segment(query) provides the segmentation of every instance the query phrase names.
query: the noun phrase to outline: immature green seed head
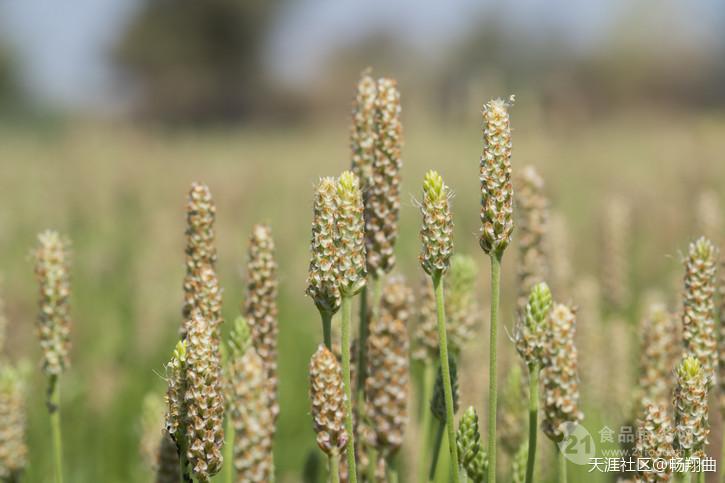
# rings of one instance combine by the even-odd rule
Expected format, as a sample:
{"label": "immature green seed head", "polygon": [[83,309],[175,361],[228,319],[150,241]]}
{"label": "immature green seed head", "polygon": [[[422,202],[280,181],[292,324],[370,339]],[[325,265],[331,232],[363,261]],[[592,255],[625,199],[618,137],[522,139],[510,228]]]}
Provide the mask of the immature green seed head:
{"label": "immature green seed head", "polygon": [[673,400],[675,419],[675,447],[680,450],[693,456],[701,454],[708,442],[707,440],[710,430],[708,419],[708,377],[704,367],[695,356],[690,355],[685,357],[676,370],[676,382]]}
{"label": "immature green seed head", "polygon": [[436,171],[429,171],[425,176],[423,186],[423,199],[420,204],[420,208],[423,219],[420,232],[422,244],[422,249],[420,261],[423,268],[430,276],[438,276],[448,270],[453,249],[452,231],[453,227],[449,204],[450,193],[441,176]]}
{"label": "immature green seed head", "polygon": [[545,282],[540,282],[532,288],[523,314],[519,315],[514,332],[514,338],[517,350],[526,364],[531,367],[536,366],[541,367],[546,339],[546,321],[553,304],[551,291]]}
{"label": "immature green seed head", "polygon": [[360,179],[361,189],[364,194],[372,182],[372,171],[375,158],[376,141],[377,137],[375,122],[375,116],[377,89],[377,85],[371,74],[370,69],[366,69],[362,74],[357,86],[355,98],[353,105],[350,144],[352,155],[352,172]]}
{"label": "immature green seed head", "polygon": [[338,268],[340,293],[344,296],[351,296],[355,294],[365,285],[366,277],[365,234],[364,230],[363,207],[362,195],[359,185],[359,179],[350,171],[345,171],[337,180],[337,213],[338,255]]}
{"label": "immature green seed head", "polygon": [[[433,395],[430,402],[430,407],[433,414],[441,423],[445,424],[446,418],[446,414],[445,397],[442,368],[439,368],[434,387]],[[449,365],[451,384],[453,399],[453,413],[457,412],[459,403],[459,388],[457,370],[457,365],[455,359],[449,357]]]}
{"label": "immature green seed head", "polygon": [[524,440],[521,443],[512,460],[512,483],[525,483],[525,480],[528,455],[528,441]]}
{"label": "immature green seed head", "polygon": [[398,236],[398,224],[400,205],[400,172],[402,165],[401,151],[402,145],[402,132],[400,94],[395,80],[381,77],[377,82],[374,112],[374,157],[370,182],[365,191],[365,221],[367,265],[368,273],[378,278],[392,270],[395,265],[394,247]]}
{"label": "immature green seed head", "polygon": [[272,403],[275,418],[279,413],[279,406],[277,394],[278,379],[277,374],[277,353],[278,319],[277,297],[278,291],[277,265],[274,254],[274,241],[272,235],[271,228],[267,225],[258,224],[253,227],[249,242],[247,268],[247,284],[245,302],[242,310],[249,323],[253,344],[257,352],[264,361],[268,385],[269,396]]}
{"label": "immature green seed head", "polygon": [[22,366],[17,368],[5,363],[0,366],[0,481],[18,481],[27,463],[26,428],[27,424],[26,405],[26,371]]}
{"label": "immature green seed head", "polygon": [[456,442],[458,450],[459,465],[466,470],[474,461],[478,453],[483,451],[479,429],[479,420],[474,407],[470,406],[466,410],[461,417],[458,428],[456,438]]}
{"label": "immature green seed head", "polygon": [[49,375],[57,375],[65,371],[70,365],[70,329],[71,321],[69,300],[70,296],[69,255],[66,243],[56,231],[45,231],[38,236],[38,246],[34,252],[35,264],[35,272],[39,285],[39,304],[40,308],[37,320],[37,330],[43,354],[42,370]]}
{"label": "immature green seed head", "polygon": [[707,238],[701,238],[690,245],[688,257],[685,262],[685,274],[682,318],[683,326],[683,339],[685,351],[695,356],[702,366],[708,379],[713,383],[718,359],[717,346],[715,295],[717,288],[717,279],[718,249]]}
{"label": "immature green seed head", "polygon": [[232,354],[237,355],[243,355],[252,344],[251,331],[250,326],[244,317],[238,316],[235,320],[229,335],[228,343]]}
{"label": "immature green seed head", "polygon": [[338,311],[341,301],[339,282],[336,214],[337,210],[337,184],[335,179],[331,177],[321,178],[316,188],[313,209],[312,236],[311,241],[311,255],[306,292],[312,299],[322,313],[333,314]]}
{"label": "immature green seed head", "polygon": [[310,367],[310,396],[314,431],[317,433],[317,443],[321,450],[330,456],[335,451],[343,452],[347,445],[348,439],[344,424],[345,403],[346,399],[343,384],[341,368],[336,356],[321,343],[311,360]]}
{"label": "immature green seed head", "polygon": [[501,99],[490,100],[483,108],[483,131],[484,145],[480,165],[481,201],[481,219],[482,225],[480,239],[480,245],[486,253],[500,258],[510,242],[513,229],[513,189],[511,181],[511,132],[508,109],[514,100],[513,95],[508,102]]}

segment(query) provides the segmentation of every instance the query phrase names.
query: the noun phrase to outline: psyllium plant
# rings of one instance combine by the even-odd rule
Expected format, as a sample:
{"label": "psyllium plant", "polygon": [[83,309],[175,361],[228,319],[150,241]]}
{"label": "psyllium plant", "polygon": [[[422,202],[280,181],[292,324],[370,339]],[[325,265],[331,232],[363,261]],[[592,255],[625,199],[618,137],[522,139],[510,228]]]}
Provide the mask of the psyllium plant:
{"label": "psyllium plant", "polygon": [[339,472],[340,455],[348,448],[353,448],[349,443],[348,434],[344,425],[346,400],[340,365],[336,357],[325,345],[321,344],[312,357],[309,370],[310,374],[310,391],[311,409],[314,429],[317,434],[317,443],[320,448],[329,458],[329,467],[330,481],[336,483],[340,481]]}
{"label": "psyllium plant", "polygon": [[[209,187],[201,183],[193,182],[188,195],[186,211],[187,211],[186,246],[185,252],[186,256],[186,272],[183,285],[185,296],[183,311],[184,321],[189,318],[195,307],[195,281],[202,268],[207,267],[213,269],[217,258],[217,251],[214,243],[215,239],[214,223],[216,214],[216,208]],[[181,329],[183,335],[184,325]]]}
{"label": "psyllium plant", "polygon": [[311,253],[307,283],[306,293],[314,302],[320,313],[322,321],[324,340],[328,349],[332,349],[332,339],[331,326],[332,316],[340,309],[341,299],[339,286],[338,265],[337,228],[335,217],[337,208],[337,184],[334,178],[326,177],[320,179],[315,191],[315,197],[313,207],[313,215],[311,245],[310,249]]}
{"label": "psyllium plant", "polygon": [[251,329],[252,344],[264,363],[268,397],[275,419],[279,413],[279,405],[277,393],[277,347],[278,323],[277,294],[278,290],[277,267],[274,252],[274,242],[270,226],[265,225],[255,225],[252,229],[252,234],[249,241],[247,267],[247,281],[246,296],[243,311]]}
{"label": "psyllium plant", "polygon": [[485,450],[482,446],[479,428],[479,419],[474,407],[470,406],[463,414],[460,419],[458,429],[456,436],[456,442],[458,453],[458,464],[469,480],[473,483],[481,483],[485,480],[488,461]]}
{"label": "psyllium plant", "polygon": [[483,136],[484,144],[480,164],[481,204],[481,223],[480,246],[491,258],[491,305],[489,379],[488,452],[489,461],[488,476],[489,483],[496,483],[496,417],[497,395],[497,344],[498,316],[500,297],[500,266],[504,251],[510,243],[513,229],[513,189],[511,179],[512,170],[510,161],[512,148],[510,123],[508,109],[514,99],[512,95],[509,102],[499,99],[489,101],[483,108]]}
{"label": "psyllium plant", "polygon": [[[577,370],[577,351],[574,343],[575,329],[575,314],[570,308],[562,304],[555,304],[549,313],[547,321],[547,337],[543,352],[543,368],[541,372],[543,411],[542,430],[556,445],[565,438],[568,424],[577,424],[583,417],[579,407],[579,384]],[[559,450],[559,483],[566,483],[566,460],[563,453]]]}
{"label": "psyllium plant", "polygon": [[[337,181],[337,198],[336,223],[338,256],[337,261],[337,282],[342,299],[341,338],[342,367],[346,396],[346,426],[350,441],[350,447],[355,448],[353,425],[351,373],[351,329],[352,299],[366,283],[366,267],[362,194],[360,190],[358,178],[350,171],[345,171]],[[349,451],[347,459],[350,482],[356,483],[356,468],[354,451]]]}
{"label": "psyllium plant", "polygon": [[677,456],[673,446],[674,432],[671,419],[665,405],[655,404],[649,404],[643,408],[642,414],[637,422],[636,446],[634,452],[634,457],[648,461],[648,468],[643,468],[638,473],[636,481],[650,483],[669,481],[672,477],[671,467],[669,461]]}
{"label": "psyllium plant", "polygon": [[[705,368],[695,356],[690,355],[683,358],[676,371],[676,381],[673,399],[675,430],[674,446],[684,458],[697,457],[703,458],[705,448],[710,430],[708,419],[708,404],[707,400],[709,377]],[[684,481],[689,483],[691,476],[689,472],[685,474]]]}
{"label": "psyllium plant", "polygon": [[640,412],[652,404],[658,406],[668,403],[671,393],[673,382],[673,377],[676,360],[679,356],[680,346],[677,334],[677,326],[676,319],[662,303],[654,303],[649,307],[648,312],[642,321],[640,333],[641,335],[639,387],[640,393],[637,411]]}
{"label": "psyllium plant", "polygon": [[27,463],[26,428],[27,424],[26,405],[26,376],[24,368],[17,368],[4,362],[0,367],[0,481],[15,482],[19,481]]}
{"label": "psyllium plant", "polygon": [[236,482],[274,482],[273,444],[274,426],[274,408],[270,396],[264,359],[256,352],[249,326],[244,318],[238,317],[229,336],[225,379],[226,387],[225,393],[228,411],[227,415],[233,429],[232,448],[233,465],[236,470]]}
{"label": "psyllium plant", "polygon": [[375,118],[377,95],[377,83],[371,75],[371,69],[366,69],[362,74],[357,86],[353,103],[350,142],[352,157],[351,169],[360,181],[362,192],[366,193],[368,187],[374,182],[372,174],[375,159],[377,134],[376,129]]}
{"label": "psyllium plant", "polygon": [[194,306],[201,317],[208,321],[212,334],[212,342],[218,347],[221,340],[221,324],[223,323],[222,312],[222,290],[220,286],[216,272],[209,264],[196,269],[190,282],[191,291],[186,294],[194,299],[188,302],[189,306]]}
{"label": "psyllium plant", "polygon": [[366,404],[365,415],[374,440],[369,442],[387,462],[390,479],[397,479],[397,471],[393,459],[402,445],[404,432],[408,417],[407,408],[410,388],[409,375],[409,346],[407,328],[412,302],[412,294],[402,277],[394,276],[388,279],[386,283],[379,316],[371,320],[367,342],[367,367],[364,391]]}
{"label": "psyllium plant", "polygon": [[71,323],[69,302],[70,292],[69,267],[69,255],[66,243],[56,231],[45,231],[38,236],[39,244],[35,251],[35,272],[40,288],[39,304],[40,308],[37,320],[37,330],[43,354],[42,370],[48,377],[48,396],[47,405],[50,415],[53,442],[56,483],[61,483],[63,478],[62,461],[62,444],[60,414],[60,376],[70,365],[70,327]]}
{"label": "psyllium plant", "polygon": [[537,443],[539,391],[539,374],[544,363],[544,357],[547,346],[547,321],[553,304],[551,292],[546,282],[540,282],[532,288],[526,306],[519,316],[514,333],[514,339],[517,351],[528,369],[529,391],[529,419],[528,462],[526,472],[526,482],[530,483],[533,479]]}
{"label": "psyllium plant", "polygon": [[710,385],[714,382],[715,374],[715,369],[718,363],[715,302],[715,293],[717,289],[717,280],[718,250],[708,239],[701,238],[690,244],[688,256],[685,262],[685,271],[682,318],[684,348],[686,353],[694,355],[702,366]]}
{"label": "psyllium plant", "polygon": [[[453,226],[449,203],[450,193],[441,176],[436,171],[429,171],[425,176],[423,187],[423,197],[420,208],[423,219],[420,232],[422,247],[420,262],[424,270],[432,279],[435,295],[437,311],[440,365],[442,373],[446,412],[445,424],[448,431],[448,441],[455,441],[455,429],[453,399],[449,361],[444,295],[443,278],[450,266],[450,260],[453,250],[452,230]],[[456,445],[450,443],[451,461],[455,463],[458,459]],[[455,483],[459,481],[457,465],[453,464],[453,475]]]}
{"label": "psyllium plant", "polygon": [[195,310],[185,324],[186,338],[178,344],[173,357],[167,368],[167,375],[169,387],[167,394],[168,411],[167,416],[167,428],[174,439],[179,451],[182,477],[188,479],[190,473],[197,482],[205,483],[221,469],[223,459],[221,451],[224,439],[223,419],[224,415],[224,399],[222,391],[221,368],[219,347],[214,341],[214,330],[210,323],[202,317],[199,311]]}
{"label": "psyllium plant", "polygon": [[546,238],[548,225],[548,201],[544,193],[544,181],[533,166],[526,166],[517,177],[517,187],[515,199],[516,215],[516,222],[518,233],[518,293],[517,306],[520,311],[524,311],[532,288],[538,283],[542,282],[549,276]]}

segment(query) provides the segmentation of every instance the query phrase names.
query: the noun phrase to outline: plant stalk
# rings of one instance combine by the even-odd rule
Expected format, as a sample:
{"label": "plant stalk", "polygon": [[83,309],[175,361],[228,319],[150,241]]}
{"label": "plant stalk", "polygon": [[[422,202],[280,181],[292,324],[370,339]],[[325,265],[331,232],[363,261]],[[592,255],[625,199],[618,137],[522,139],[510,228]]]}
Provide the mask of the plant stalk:
{"label": "plant stalk", "polygon": [[567,483],[567,461],[565,456],[560,447],[557,444],[558,466],[558,483]]}
{"label": "plant stalk", "polygon": [[431,461],[430,468],[427,481],[432,481],[435,479],[435,475],[444,433],[445,428],[445,424],[439,421],[438,424],[433,445],[433,451],[431,457]]}
{"label": "plant stalk", "polygon": [[231,419],[227,413],[225,428],[225,433],[226,439],[224,449],[224,481],[227,483],[234,483],[234,473],[235,473],[233,461],[233,447],[235,436],[235,431]]}
{"label": "plant stalk", "polygon": [[455,435],[455,427],[453,397],[448,355],[447,335],[444,296],[443,280],[442,273],[436,273],[432,278],[435,292],[437,313],[439,342],[439,350],[441,369],[443,378],[446,412],[446,423],[453,474],[453,479],[454,483],[459,483],[459,478],[457,449]]}
{"label": "plant stalk", "polygon": [[537,364],[529,365],[529,437],[526,476],[525,483],[533,483],[533,477],[535,465],[538,424],[538,416],[539,368]]}
{"label": "plant stalk", "polygon": [[49,379],[49,384],[47,396],[47,407],[49,412],[51,427],[53,446],[55,473],[55,483],[63,483],[62,453],[62,439],[60,413],[60,380],[58,375],[51,375]]}
{"label": "plant stalk", "polygon": [[328,312],[324,311],[320,311],[321,319],[322,320],[323,336],[324,343],[328,350],[332,350],[332,329],[331,331],[333,313]]}
{"label": "plant stalk", "polygon": [[334,450],[329,456],[329,481],[332,483],[339,483],[340,480],[339,475],[339,466],[340,456],[338,450]]}
{"label": "plant stalk", "polygon": [[430,408],[430,401],[432,396],[435,374],[434,364],[430,361],[426,361],[423,374],[423,393],[420,410],[421,428],[419,466],[420,483],[427,481],[426,477],[425,462],[427,458],[430,444],[431,432],[432,414]]}
{"label": "plant stalk", "polygon": [[354,447],[355,449],[354,427],[352,413],[352,399],[351,386],[350,365],[351,361],[350,350],[350,337],[351,311],[352,308],[350,296],[342,296],[341,344],[343,381],[346,395],[345,408],[345,424],[348,435],[348,446],[347,456],[349,479],[349,483],[357,483],[356,464]]}
{"label": "plant stalk", "polygon": [[489,461],[488,474],[488,483],[495,483],[496,479],[496,423],[497,401],[497,344],[498,318],[500,298],[500,271],[501,257],[491,253],[491,280],[490,335],[489,388],[488,450]]}

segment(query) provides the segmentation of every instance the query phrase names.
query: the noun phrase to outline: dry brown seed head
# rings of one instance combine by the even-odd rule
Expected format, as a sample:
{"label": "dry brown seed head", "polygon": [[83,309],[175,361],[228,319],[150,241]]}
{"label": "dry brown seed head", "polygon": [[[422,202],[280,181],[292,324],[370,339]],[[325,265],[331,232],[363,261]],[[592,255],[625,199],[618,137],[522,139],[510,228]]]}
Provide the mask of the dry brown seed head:
{"label": "dry brown seed head", "polygon": [[609,309],[620,312],[625,309],[629,302],[629,277],[628,268],[631,264],[629,255],[631,240],[632,219],[631,208],[623,198],[613,197],[605,204],[601,230],[602,249],[601,264],[601,283],[603,290],[602,294]]}
{"label": "dry brown seed head", "polygon": [[357,86],[355,99],[353,104],[351,134],[350,142],[352,155],[352,171],[360,180],[360,186],[364,196],[372,181],[372,172],[374,161],[377,135],[375,127],[375,115],[377,91],[377,83],[370,74],[370,69],[366,69],[362,74]]}

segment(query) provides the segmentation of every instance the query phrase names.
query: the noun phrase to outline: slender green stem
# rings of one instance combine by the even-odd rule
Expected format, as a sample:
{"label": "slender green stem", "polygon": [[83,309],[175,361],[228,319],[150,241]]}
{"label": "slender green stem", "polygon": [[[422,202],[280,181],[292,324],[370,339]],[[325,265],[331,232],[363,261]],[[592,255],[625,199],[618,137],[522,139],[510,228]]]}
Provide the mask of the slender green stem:
{"label": "slender green stem", "polygon": [[330,350],[332,350],[332,330],[331,330],[333,314],[329,312],[321,311],[320,312],[322,322],[323,334],[323,339],[326,347]]}
{"label": "slender green stem", "polygon": [[560,447],[557,444],[558,466],[558,483],[567,483],[567,461],[565,456]]}
{"label": "slender green stem", "polygon": [[387,477],[388,483],[398,483],[399,479],[398,477],[397,458],[394,456],[390,456],[387,461]]}
{"label": "slender green stem", "polygon": [[490,339],[489,384],[488,447],[489,466],[488,469],[488,483],[495,483],[496,479],[496,422],[497,400],[497,343],[498,317],[500,298],[500,265],[501,261],[500,257],[493,254],[491,256],[491,285],[490,318]]}
{"label": "slender green stem", "polygon": [[62,453],[62,439],[60,413],[60,380],[58,375],[51,375],[49,379],[49,383],[47,395],[47,407],[49,412],[51,427],[53,446],[55,473],[55,483],[63,483]]}
{"label": "slender green stem", "polygon": [[348,470],[350,483],[357,483],[356,465],[355,458],[355,439],[352,412],[351,378],[350,373],[350,335],[351,313],[352,306],[350,296],[342,296],[342,310],[341,333],[342,339],[341,343],[343,380],[346,395],[345,408],[345,420],[346,430],[348,434],[347,453]]}
{"label": "slender green stem", "polygon": [[431,461],[430,468],[428,476],[428,481],[433,481],[435,478],[436,469],[439,457],[445,428],[445,424],[439,420],[434,439],[433,446],[433,451],[431,455]]}
{"label": "slender green stem", "polygon": [[423,374],[423,395],[420,403],[421,433],[419,444],[420,444],[419,469],[420,481],[423,482],[427,481],[426,477],[425,462],[427,460],[431,435],[432,414],[430,408],[430,401],[432,396],[435,374],[435,368],[432,361],[426,361]]}
{"label": "slender green stem", "polygon": [[[691,477],[691,472],[687,471],[685,471],[682,475],[682,483],[691,483],[692,478]],[[691,456],[691,452],[686,450],[685,450],[683,455],[684,457],[685,465],[687,465],[687,461]]]}
{"label": "slender green stem", "polygon": [[432,277],[435,292],[438,324],[439,346],[439,353],[444,386],[446,413],[446,422],[451,460],[451,464],[453,469],[453,479],[454,483],[458,483],[459,479],[457,449],[455,442],[455,426],[453,397],[449,364],[448,351],[446,321],[445,313],[443,279],[442,274],[438,273]]}
{"label": "slender green stem", "polygon": [[698,483],[705,483],[705,473],[701,471],[702,472],[698,473]]}
{"label": "slender green stem", "polygon": [[377,481],[376,474],[378,458],[378,451],[372,446],[368,448],[368,464],[366,469],[367,479],[369,482],[373,482]]}
{"label": "slender green stem", "polygon": [[233,461],[233,447],[235,435],[235,431],[231,419],[227,413],[225,428],[225,435],[224,458],[224,479],[225,483],[233,483],[235,471]]}
{"label": "slender green stem", "polygon": [[529,366],[529,435],[528,452],[526,474],[526,483],[532,483],[535,465],[538,424],[538,412],[539,368],[537,364]]}
{"label": "slender green stem", "polygon": [[332,483],[339,483],[340,479],[339,474],[339,468],[340,456],[338,450],[334,450],[329,456],[329,481]]}

